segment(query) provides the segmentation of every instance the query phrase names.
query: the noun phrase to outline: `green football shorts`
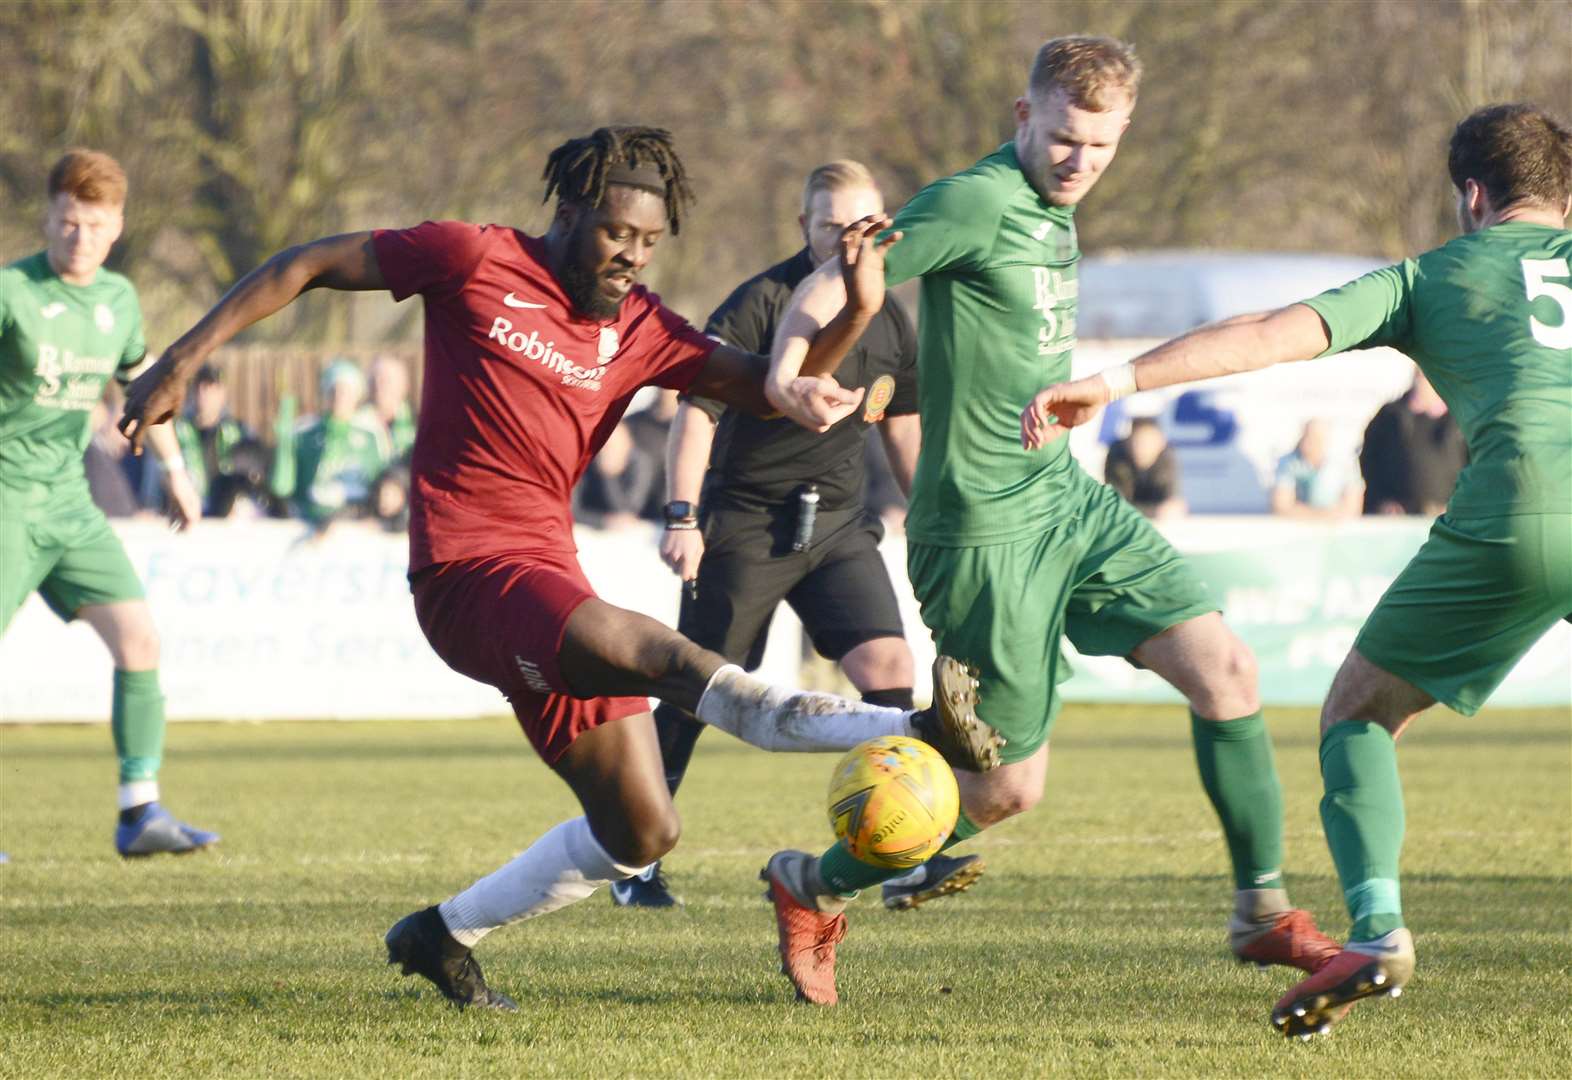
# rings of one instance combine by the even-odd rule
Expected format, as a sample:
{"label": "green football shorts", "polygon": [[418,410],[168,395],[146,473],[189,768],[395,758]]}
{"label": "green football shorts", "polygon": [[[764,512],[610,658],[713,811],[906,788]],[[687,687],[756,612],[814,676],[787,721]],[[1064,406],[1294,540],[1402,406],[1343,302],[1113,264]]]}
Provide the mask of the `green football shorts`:
{"label": "green football shorts", "polygon": [[85,606],[143,598],[143,587],[124,549],[102,512],[84,495],[62,499],[39,487],[19,490],[0,488],[0,634],[4,631],[29,594],[36,589],[57,615],[68,622]]}
{"label": "green football shorts", "polygon": [[1444,515],[1435,522],[1423,546],[1383,595],[1356,638],[1355,649],[1374,665],[1398,676],[1461,714],[1474,715],[1527,651],[1560,619],[1572,619],[1572,514],[1527,514],[1459,520]]}
{"label": "green football shorts", "polygon": [[1008,740],[1001,756],[1006,763],[1026,759],[1045,743],[1061,703],[1056,686],[1072,673],[1059,645],[1064,635],[1085,655],[1128,656],[1138,645],[1172,626],[1219,609],[1204,583],[1148,521],[1116,492],[1076,469],[1067,497],[1080,508],[1071,518],[1035,536],[1009,543],[975,547],[940,547],[908,542],[908,570],[924,623],[933,631],[938,652],[978,667],[980,674],[978,714]]}

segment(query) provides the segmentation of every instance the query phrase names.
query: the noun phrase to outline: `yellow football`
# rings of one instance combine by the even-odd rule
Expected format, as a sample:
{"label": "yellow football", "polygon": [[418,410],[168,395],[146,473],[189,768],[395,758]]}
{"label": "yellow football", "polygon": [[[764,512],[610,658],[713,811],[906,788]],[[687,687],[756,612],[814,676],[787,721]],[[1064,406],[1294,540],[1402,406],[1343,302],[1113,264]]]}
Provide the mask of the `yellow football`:
{"label": "yellow football", "polygon": [[854,857],[877,867],[895,869],[916,867],[938,852],[953,831],[959,811],[958,787],[953,772],[934,748],[919,740],[896,735],[871,739],[850,750],[835,767],[829,790],[829,817],[836,836],[843,841]]}

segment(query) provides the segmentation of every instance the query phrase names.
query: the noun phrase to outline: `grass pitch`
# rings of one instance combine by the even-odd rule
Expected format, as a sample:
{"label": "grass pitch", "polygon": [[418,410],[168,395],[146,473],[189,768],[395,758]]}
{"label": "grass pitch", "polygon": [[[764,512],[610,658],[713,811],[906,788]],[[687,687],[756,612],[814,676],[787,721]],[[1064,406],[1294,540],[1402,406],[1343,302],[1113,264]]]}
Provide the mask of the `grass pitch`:
{"label": "grass pitch", "polygon": [[[111,850],[113,761],[105,728],[0,728],[0,888],[0,1076],[961,1076],[1562,1076],[1572,1055],[1572,740],[1566,711],[1496,711],[1471,721],[1436,711],[1402,741],[1408,815],[1404,900],[1421,956],[1417,976],[1401,1001],[1366,1001],[1329,1039],[1291,1044],[1269,1029],[1268,1009],[1292,976],[1232,964],[1223,939],[1230,897],[1222,841],[1195,774],[1182,709],[1069,708],[1056,731],[1048,797],[1039,809],[972,842],[990,868],[974,891],[913,913],[887,913],[869,896],[856,905],[840,961],[842,1005],[824,1011],[796,1005],[775,966],[773,922],[754,875],[770,852],[786,845],[820,849],[830,838],[822,807],[832,758],[762,754],[714,733],[705,738],[679,802],[687,832],[666,867],[688,906],[677,913],[614,910],[605,896],[495,934],[478,950],[491,984],[520,1001],[519,1014],[460,1013],[384,964],[381,936],[396,918],[468,884],[574,811],[566,789],[532,756],[511,722],[174,725],[163,778],[167,804],[225,839],[216,853],[124,863]],[[1335,936],[1348,926],[1319,827],[1315,719],[1305,711],[1271,714],[1287,796],[1290,888]]]}

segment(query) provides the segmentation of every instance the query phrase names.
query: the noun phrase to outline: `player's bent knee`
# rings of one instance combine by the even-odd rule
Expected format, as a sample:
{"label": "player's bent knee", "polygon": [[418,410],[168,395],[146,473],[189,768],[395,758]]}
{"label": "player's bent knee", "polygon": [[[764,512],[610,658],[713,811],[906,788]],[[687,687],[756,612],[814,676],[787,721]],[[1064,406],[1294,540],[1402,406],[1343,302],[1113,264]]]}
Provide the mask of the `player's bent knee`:
{"label": "player's bent knee", "polygon": [[1253,652],[1247,644],[1230,634],[1214,679],[1209,681],[1213,683],[1217,694],[1233,697],[1254,697],[1256,690],[1258,675],[1258,666]]}
{"label": "player's bent knee", "polygon": [[624,666],[641,678],[653,683],[662,683],[678,675],[691,663],[693,654],[698,651],[698,646],[682,635],[653,619],[639,614],[624,627],[626,648]]}
{"label": "player's bent knee", "polygon": [[[1003,783],[989,783],[967,784],[962,791],[962,805],[968,817],[978,826],[987,827],[1031,810],[1041,801],[1045,788],[1041,781],[1023,777],[1020,781],[1013,780]],[[982,774],[987,778],[994,774]]]}
{"label": "player's bent knee", "polygon": [[1043,794],[1042,789],[1033,791],[1023,790],[1016,790],[1008,793],[1008,797],[999,802],[996,809],[1000,820],[1022,814],[1034,808],[1041,800]]}
{"label": "player's bent knee", "polygon": [[1228,670],[1230,680],[1238,690],[1251,696],[1255,695],[1258,686],[1259,670],[1253,650],[1242,641],[1235,639],[1234,646],[1230,651]]}
{"label": "player's bent knee", "polygon": [[114,641],[108,643],[116,662],[116,666],[129,671],[143,671],[157,669],[160,659],[160,640],[157,632],[150,620],[145,623],[131,625],[121,630]]}
{"label": "player's bent knee", "polygon": [[642,822],[630,834],[629,852],[613,854],[626,865],[646,866],[660,859],[674,849],[680,837],[681,825],[679,815],[674,811],[660,815],[653,819]]}
{"label": "player's bent knee", "polygon": [[642,818],[636,822],[625,819],[597,824],[592,822],[592,830],[601,846],[612,859],[625,867],[644,867],[660,859],[674,848],[680,836],[680,818],[674,812]]}
{"label": "player's bent knee", "polygon": [[1416,715],[1434,703],[1434,698],[1402,678],[1375,665],[1356,651],[1351,651],[1334,678],[1321,712],[1320,731],[1323,736],[1334,725],[1342,721],[1357,720],[1375,722],[1386,728],[1396,738]]}
{"label": "player's bent knee", "polygon": [[1022,789],[1016,792],[1010,802],[1009,807],[1012,816],[1026,812],[1034,808],[1042,800],[1044,793],[1044,788],[1040,783],[1033,787]]}
{"label": "player's bent knee", "polygon": [[568,688],[584,696],[638,694],[660,694],[696,664],[703,651],[687,639],[654,619],[598,601],[582,604],[569,621],[558,661]]}
{"label": "player's bent knee", "polygon": [[1355,681],[1350,674],[1350,663],[1352,659],[1351,653],[1339,668],[1333,679],[1323,704],[1320,719],[1320,732],[1323,736],[1335,723],[1357,716],[1361,710],[1359,704],[1360,698]]}
{"label": "player's bent knee", "polygon": [[915,675],[913,658],[904,638],[885,637],[873,639],[858,645],[841,658],[840,663],[848,678],[862,692],[912,686]]}
{"label": "player's bent knee", "polygon": [[1205,676],[1197,693],[1192,696],[1191,705],[1198,715],[1211,720],[1230,720],[1250,715],[1259,710],[1258,667],[1253,651],[1246,644],[1230,634],[1228,644],[1218,662]]}
{"label": "player's bent knee", "polygon": [[107,604],[82,606],[74,614],[91,627],[107,648],[117,669],[128,671],[143,671],[157,669],[160,658],[160,640],[149,609],[144,601],[125,601]]}
{"label": "player's bent knee", "polygon": [[986,828],[1023,813],[1033,808],[1040,799],[1040,795],[1019,794],[992,797],[975,803],[971,802],[964,803],[966,814],[976,825]]}

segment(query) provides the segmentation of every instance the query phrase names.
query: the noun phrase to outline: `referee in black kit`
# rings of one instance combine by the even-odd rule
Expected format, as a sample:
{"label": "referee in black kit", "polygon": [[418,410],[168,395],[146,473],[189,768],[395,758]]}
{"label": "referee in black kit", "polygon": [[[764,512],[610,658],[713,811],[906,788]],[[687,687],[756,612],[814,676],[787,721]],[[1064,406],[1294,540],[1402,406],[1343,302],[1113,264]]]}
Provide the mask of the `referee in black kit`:
{"label": "referee in black kit", "polygon": [[[820,435],[783,418],[761,420],[703,398],[683,398],[668,435],[666,527],[661,557],[684,582],[679,632],[751,671],[761,663],[772,613],[783,598],[793,607],[820,654],[839,663],[867,702],[896,708],[913,708],[913,658],[906,643],[894,590],[878,547],[884,528],[864,507],[866,432],[877,423],[900,491],[908,494],[921,443],[917,407],[917,344],[912,322],[893,295],[833,375],[843,387],[865,389],[863,408]],[[805,241],[803,250],[739,285],[709,319],[706,331],[731,345],[766,355],[794,289],[820,262],[833,257],[845,226],[883,210],[883,199],[870,172],[858,162],[841,160],[818,167],[807,178],[800,221]],[[983,871],[979,856],[940,856],[883,887],[886,907],[907,908],[969,887]],[[655,713],[669,788],[676,793],[703,726],[677,707],[662,704]],[[669,907],[676,904],[657,863],[645,875],[612,884],[612,898],[621,907]]]}

